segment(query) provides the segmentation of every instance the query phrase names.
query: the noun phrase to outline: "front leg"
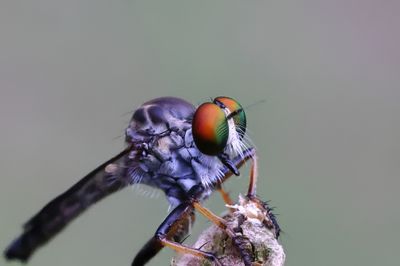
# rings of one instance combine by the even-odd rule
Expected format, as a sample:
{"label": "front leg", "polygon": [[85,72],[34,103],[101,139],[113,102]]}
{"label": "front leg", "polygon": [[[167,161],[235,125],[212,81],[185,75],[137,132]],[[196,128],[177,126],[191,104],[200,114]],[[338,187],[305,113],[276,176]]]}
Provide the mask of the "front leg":
{"label": "front leg", "polygon": [[[194,203],[200,197],[204,191],[203,187],[196,185],[187,194],[187,200],[176,207],[167,217],[157,230],[154,237],[151,238],[141,249],[132,262],[132,266],[140,266],[144,265],[160,251],[164,246],[168,246],[179,252],[189,253],[198,256],[207,258],[213,261],[218,265],[220,264],[213,254],[201,251],[201,250],[188,247],[175,242],[173,241],[181,241],[183,237],[179,239],[176,234],[183,221],[190,219],[194,220]],[[247,160],[252,159],[255,155],[255,148],[251,148],[244,151],[242,156],[235,157],[231,162],[239,169]],[[222,183],[228,179],[234,173],[227,167],[223,168],[224,176],[219,184],[215,184],[216,188],[220,187]],[[251,175],[249,190],[249,194],[255,194],[255,175]],[[226,201],[230,202],[228,197],[226,197]],[[252,169],[256,169],[253,164]]]}
{"label": "front leg", "polygon": [[230,238],[238,250],[245,266],[252,266],[254,258],[252,254],[247,251],[243,246],[242,244],[243,240],[241,236],[235,232],[232,228],[228,227],[228,226],[225,220],[204,207],[198,202],[194,200],[193,204],[194,208],[221,229],[225,231],[225,232]]}
{"label": "front leg", "polygon": [[194,209],[192,201],[186,201],[177,206],[167,217],[156,231],[155,235],[151,238],[139,252],[134,259],[131,266],[140,266],[144,265],[161,250],[165,245],[179,252],[185,253],[215,261],[216,265],[221,265],[213,254],[183,245],[178,242],[182,235],[182,224],[192,218],[194,214]]}

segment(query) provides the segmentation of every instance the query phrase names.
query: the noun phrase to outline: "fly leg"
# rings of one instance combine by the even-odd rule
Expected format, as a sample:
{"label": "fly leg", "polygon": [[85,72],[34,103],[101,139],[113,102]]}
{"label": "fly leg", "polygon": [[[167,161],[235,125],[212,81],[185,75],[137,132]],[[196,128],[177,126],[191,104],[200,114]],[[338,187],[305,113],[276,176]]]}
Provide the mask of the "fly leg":
{"label": "fly leg", "polygon": [[[160,251],[165,245],[179,252],[187,253],[213,261],[217,265],[222,265],[220,263],[214,254],[180,244],[176,235],[183,221],[188,219],[188,217],[192,216],[195,209],[195,204],[198,208],[197,200],[204,191],[204,188],[200,186],[195,186],[187,193],[188,197],[170,213],[157,230],[154,236],[146,243],[133,260],[132,266],[140,266],[144,265]],[[238,169],[248,160],[255,156],[255,151],[253,147],[244,151],[242,156],[238,156],[231,161]],[[215,185],[218,187],[227,179],[234,174],[229,167],[223,168],[224,176],[220,183]],[[214,219],[223,229],[227,228],[224,220],[215,215],[212,217],[218,217]],[[229,195],[225,200],[230,200]],[[231,231],[228,235],[233,236]],[[199,208],[199,211],[204,209]]]}
{"label": "fly leg", "polygon": [[[226,164],[236,166],[236,168],[240,168],[246,161],[250,160],[252,161],[251,165],[249,185],[247,195],[250,198],[254,198],[256,195],[257,171],[257,156],[254,148],[249,148],[244,151],[242,156],[238,156],[232,160],[224,159],[229,162]],[[229,195],[222,187],[222,183],[232,176],[234,173],[229,166],[225,166],[223,170],[224,176],[220,182],[216,186],[217,190],[220,192],[223,199],[225,203],[229,205],[233,205],[233,202]]]}
{"label": "fly leg", "polygon": [[229,193],[222,188],[222,185],[219,185],[217,188],[218,192],[220,193],[225,204],[229,205],[233,205],[234,203],[229,194]]}
{"label": "fly leg", "polygon": [[194,201],[193,204],[194,208],[203,215],[211,221],[217,226],[226,232],[227,235],[232,239],[233,243],[237,248],[241,255],[243,262],[245,266],[251,266],[253,265],[253,261],[254,259],[252,254],[248,252],[247,252],[245,248],[242,248],[243,242],[243,237],[239,234],[238,236],[233,229],[229,227],[224,219],[220,217],[201,205],[198,201]]}
{"label": "fly leg", "polygon": [[132,266],[141,266],[145,264],[165,246],[169,247],[178,252],[184,253],[207,259],[214,262],[215,265],[222,266],[214,254],[186,246],[178,242],[182,237],[182,223],[194,217],[194,208],[193,203],[195,198],[199,197],[204,189],[199,186],[194,186],[189,192],[189,197],[172,211],[163,222],[156,231],[155,235],[151,238],[139,252],[132,263]]}
{"label": "fly leg", "polygon": [[252,161],[250,173],[249,184],[248,190],[247,197],[251,199],[255,197],[256,196],[256,192],[257,174],[257,156],[255,153],[253,157],[252,155]]}
{"label": "fly leg", "polygon": [[[246,242],[241,236],[236,234],[233,228],[229,228],[226,223],[224,219],[213,213],[209,210],[201,205],[198,201],[194,201],[193,204],[194,208],[211,221],[220,228],[225,231],[232,240],[234,244],[238,249],[245,265],[250,266],[254,263],[251,262],[254,260],[253,255],[248,252],[242,247],[244,242]],[[242,157],[237,157],[227,164],[229,165],[233,165],[239,168],[248,160],[251,159],[251,167],[250,172],[249,185],[247,195],[248,199],[254,199],[256,196],[257,170],[257,158],[256,153],[254,148],[251,148],[244,151]],[[217,190],[220,192],[225,203],[229,205],[233,205],[233,202],[229,195],[222,187],[222,183],[226,181],[228,178],[234,174],[234,170],[233,172],[228,165],[224,171],[225,175],[221,182],[216,185]],[[232,213],[235,210],[230,209]]]}
{"label": "fly leg", "polygon": [[[243,156],[238,156],[232,160],[224,157],[222,161],[225,165],[225,169],[223,170],[224,176],[217,186],[217,188],[220,188],[222,183],[224,182],[236,172],[230,168],[238,167],[239,168],[247,161],[251,159],[252,163],[251,164],[250,177],[248,191],[247,195],[250,199],[256,196],[257,171],[257,157],[256,152],[254,148],[250,148],[243,151]],[[223,197],[224,199],[224,194]]]}
{"label": "fly leg", "polygon": [[[220,193],[223,200],[225,204],[230,206],[235,204],[234,203],[234,202],[227,191],[226,192],[220,183],[217,187],[217,191]],[[229,212],[232,213],[235,211],[231,208],[229,208]]]}

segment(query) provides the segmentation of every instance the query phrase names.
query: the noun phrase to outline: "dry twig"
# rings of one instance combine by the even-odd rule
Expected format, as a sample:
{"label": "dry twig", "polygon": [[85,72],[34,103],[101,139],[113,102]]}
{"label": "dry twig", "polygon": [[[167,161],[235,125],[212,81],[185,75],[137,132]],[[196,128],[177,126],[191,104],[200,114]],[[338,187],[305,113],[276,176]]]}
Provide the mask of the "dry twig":
{"label": "dry twig", "polygon": [[[201,250],[213,253],[217,256],[222,264],[227,266],[240,265],[284,266],[285,254],[283,248],[277,241],[280,230],[275,218],[267,204],[256,198],[249,199],[249,198],[240,196],[238,204],[231,206],[227,206],[233,210],[233,212],[224,216],[227,225],[227,229],[234,233],[234,238],[229,237],[227,233],[214,225],[203,231],[194,245],[195,248],[201,248]],[[171,265],[176,266],[190,266],[213,265],[213,263],[205,259],[196,257],[189,255],[184,255],[173,259]]]}

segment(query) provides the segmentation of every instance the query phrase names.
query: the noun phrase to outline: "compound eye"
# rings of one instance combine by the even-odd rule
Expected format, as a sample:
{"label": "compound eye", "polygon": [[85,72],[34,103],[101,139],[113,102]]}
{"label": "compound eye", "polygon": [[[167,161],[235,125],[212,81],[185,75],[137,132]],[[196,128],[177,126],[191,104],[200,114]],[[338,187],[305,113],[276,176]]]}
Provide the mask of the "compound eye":
{"label": "compound eye", "polygon": [[193,138],[196,145],[199,150],[203,153],[209,155],[216,155],[222,152],[226,145],[228,140],[229,134],[229,129],[227,120],[224,112],[218,105],[211,103],[204,103],[198,107],[194,115],[192,123],[192,128]]}
{"label": "compound eye", "polygon": [[239,135],[240,139],[242,139],[245,133],[246,129],[246,116],[243,107],[235,100],[231,98],[223,96],[214,99],[214,102],[218,101],[219,102],[223,104],[232,113],[236,112],[236,113],[232,118],[234,121],[236,128],[237,132]]}

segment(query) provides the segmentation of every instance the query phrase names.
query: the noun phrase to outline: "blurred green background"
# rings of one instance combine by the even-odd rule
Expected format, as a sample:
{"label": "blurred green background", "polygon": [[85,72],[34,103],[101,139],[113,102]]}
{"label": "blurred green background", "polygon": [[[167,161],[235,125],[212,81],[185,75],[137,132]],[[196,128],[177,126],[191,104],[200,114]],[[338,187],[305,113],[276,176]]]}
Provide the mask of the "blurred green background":
{"label": "blurred green background", "polygon": [[[34,1],[2,0],[0,7],[0,249],[4,248],[20,231],[20,226],[47,202],[66,189],[99,164],[118,152],[123,146],[123,133],[132,111],[145,101],[163,95],[179,96],[197,104],[219,95],[232,96],[246,106],[262,99],[267,100],[247,111],[250,135],[258,148],[260,161],[258,193],[276,207],[279,221],[284,231],[281,240],[287,252],[287,265],[399,265],[400,214],[399,207],[400,141],[400,62],[400,1],[340,0],[336,1],[286,0],[204,0],[200,1],[176,0],[68,0],[40,0]],[[33,256],[29,266],[66,265],[130,265],[132,258],[167,214],[167,203],[162,195],[155,199],[141,195],[130,188],[106,199],[73,222],[66,230]],[[243,178],[233,178],[226,186],[235,197],[246,189],[248,171],[242,170]],[[167,265],[174,252],[165,249],[149,265]],[[224,211],[222,202],[216,194],[206,205],[216,212]],[[189,242],[210,223],[199,217]]]}

